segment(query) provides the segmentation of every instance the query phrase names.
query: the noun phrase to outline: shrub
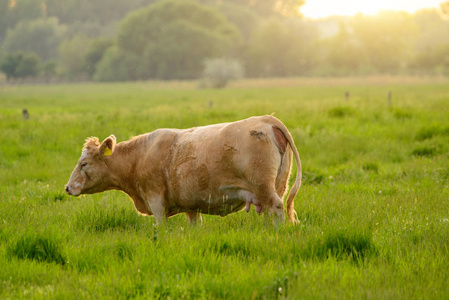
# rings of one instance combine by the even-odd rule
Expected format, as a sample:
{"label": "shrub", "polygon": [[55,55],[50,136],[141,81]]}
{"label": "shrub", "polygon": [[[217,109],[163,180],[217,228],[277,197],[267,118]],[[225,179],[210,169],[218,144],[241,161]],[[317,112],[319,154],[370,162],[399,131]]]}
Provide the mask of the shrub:
{"label": "shrub", "polygon": [[218,58],[214,59],[210,59],[206,60],[204,64],[203,79],[205,84],[214,88],[223,88],[232,80],[239,79],[243,77],[243,68],[237,60],[225,58]]}
{"label": "shrub", "polygon": [[16,78],[21,78],[35,76],[38,74],[40,65],[40,59],[36,54],[32,53],[25,53],[20,52],[16,53],[8,53],[3,59],[0,65],[0,70],[6,73],[7,79]]}

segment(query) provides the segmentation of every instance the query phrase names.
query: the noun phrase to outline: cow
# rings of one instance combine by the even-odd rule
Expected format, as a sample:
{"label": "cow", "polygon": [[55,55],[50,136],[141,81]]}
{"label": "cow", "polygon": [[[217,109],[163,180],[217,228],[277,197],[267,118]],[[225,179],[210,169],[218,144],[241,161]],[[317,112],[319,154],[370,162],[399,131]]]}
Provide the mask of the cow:
{"label": "cow", "polygon": [[137,136],[127,141],[117,143],[114,135],[107,137],[101,144],[96,136],[87,139],[77,164],[65,188],[67,194],[75,196],[97,193],[109,190],[121,190],[131,197],[137,211],[144,215],[154,215],[157,224],[178,213],[185,213],[189,223],[201,222],[201,214],[206,214],[223,216],[245,209],[248,213],[253,204],[258,214],[265,210],[277,220],[284,221],[284,208],[283,197],[287,190],[293,155],[297,165],[297,173],[295,181],[286,201],[288,219],[290,223],[298,222],[294,208],[294,199],[301,185],[301,162],[291,134],[282,122],[271,115],[252,117],[238,121],[185,129],[158,129],[152,132]]}

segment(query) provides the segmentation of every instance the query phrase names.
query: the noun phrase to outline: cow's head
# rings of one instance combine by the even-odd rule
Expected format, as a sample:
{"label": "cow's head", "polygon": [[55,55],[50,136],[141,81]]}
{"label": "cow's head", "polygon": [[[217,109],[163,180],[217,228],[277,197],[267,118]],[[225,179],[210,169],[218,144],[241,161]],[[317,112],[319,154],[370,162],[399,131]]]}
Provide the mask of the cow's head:
{"label": "cow's head", "polygon": [[104,191],[108,188],[109,174],[106,162],[114,152],[116,143],[116,139],[114,135],[111,135],[100,144],[98,138],[91,138],[87,139],[83,149],[82,154],[65,188],[66,193],[70,195],[77,196],[83,194],[90,194]]}

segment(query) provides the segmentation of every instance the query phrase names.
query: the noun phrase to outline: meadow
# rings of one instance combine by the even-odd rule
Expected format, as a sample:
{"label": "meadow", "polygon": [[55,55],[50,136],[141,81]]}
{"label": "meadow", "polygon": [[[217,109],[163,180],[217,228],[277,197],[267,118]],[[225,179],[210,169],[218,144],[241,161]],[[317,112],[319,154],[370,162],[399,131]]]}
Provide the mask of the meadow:
{"label": "meadow", "polygon": [[[411,78],[377,77],[372,78],[261,80],[238,81],[224,90],[198,89],[195,82],[140,82],[134,83],[0,86],[0,299],[122,299],[126,298],[167,299],[449,299],[449,80],[442,78]],[[164,226],[156,227],[154,218],[139,215],[127,195],[117,191],[78,197],[66,196],[64,186],[79,157],[86,137],[97,136],[101,140],[114,133],[119,141],[163,127],[182,128],[239,120],[251,116],[273,113],[291,130],[302,160],[304,182],[295,200],[295,208],[301,222],[297,225],[274,226],[267,217],[257,215],[254,209],[220,217],[203,215],[203,225],[190,227],[183,214],[170,218]],[[22,119],[22,108],[28,108],[30,120]],[[391,104],[386,98],[391,91]]]}

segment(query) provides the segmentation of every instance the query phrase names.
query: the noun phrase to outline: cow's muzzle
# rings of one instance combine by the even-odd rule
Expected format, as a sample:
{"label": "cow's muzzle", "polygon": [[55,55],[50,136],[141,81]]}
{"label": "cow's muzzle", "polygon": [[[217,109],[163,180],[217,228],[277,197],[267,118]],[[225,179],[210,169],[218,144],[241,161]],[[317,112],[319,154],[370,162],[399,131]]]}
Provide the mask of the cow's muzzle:
{"label": "cow's muzzle", "polygon": [[71,186],[67,185],[65,187],[65,192],[69,195],[71,195],[71,192],[70,187]]}

